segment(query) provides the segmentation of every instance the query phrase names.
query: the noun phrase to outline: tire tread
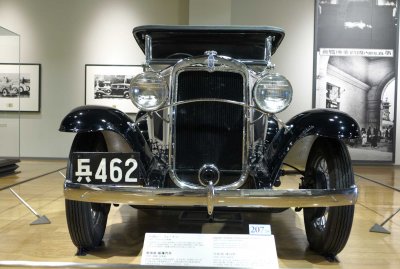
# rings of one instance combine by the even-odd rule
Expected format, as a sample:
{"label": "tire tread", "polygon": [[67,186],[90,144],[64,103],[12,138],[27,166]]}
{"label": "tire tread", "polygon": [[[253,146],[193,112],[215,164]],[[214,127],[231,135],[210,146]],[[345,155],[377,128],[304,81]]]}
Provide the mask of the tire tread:
{"label": "tire tread", "polygon": [[[304,209],[304,220],[306,228],[307,238],[310,244],[310,248],[323,255],[335,255],[342,251],[346,244],[350,234],[354,213],[354,205],[348,206],[330,207],[325,231],[320,232],[309,223],[313,215],[314,209]],[[347,188],[354,184],[354,177],[352,169],[350,157],[347,148],[343,142],[327,138],[318,138],[315,142],[310,152],[309,158],[306,169],[306,174],[311,175],[314,163],[317,159],[318,154],[324,157],[328,164],[329,176],[335,180],[334,184],[333,188]]]}

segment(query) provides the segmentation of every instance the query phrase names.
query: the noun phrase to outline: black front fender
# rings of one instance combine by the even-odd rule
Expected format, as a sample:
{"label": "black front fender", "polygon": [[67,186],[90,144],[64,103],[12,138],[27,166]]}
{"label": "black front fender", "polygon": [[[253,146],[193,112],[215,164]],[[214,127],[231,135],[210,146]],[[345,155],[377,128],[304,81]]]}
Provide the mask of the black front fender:
{"label": "black front fender", "polygon": [[267,149],[263,162],[268,168],[269,174],[274,181],[278,177],[280,168],[284,159],[296,141],[304,137],[312,135],[332,138],[341,140],[350,139],[355,139],[360,137],[359,127],[356,121],[347,114],[337,110],[321,109],[315,109],[301,113],[289,120],[286,124],[288,128],[283,128],[277,133]]}
{"label": "black front fender", "polygon": [[59,130],[63,132],[89,132],[102,131],[106,130],[119,132],[126,133],[132,127],[133,121],[124,113],[119,110],[107,107],[99,106],[82,106],[74,109],[62,120]]}
{"label": "black front fender", "polygon": [[111,131],[119,134],[127,141],[134,151],[140,152],[142,164],[147,168],[150,164],[152,158],[152,154],[148,144],[138,128],[131,118],[130,118],[124,113],[119,110],[107,107],[99,106],[83,106],[73,109],[62,121],[59,130],[63,132],[73,132],[77,133],[88,132],[107,131]]}
{"label": "black front fender", "polygon": [[315,109],[313,110],[307,111],[297,115],[290,120],[286,124],[290,129],[290,133],[296,136],[316,135],[321,136],[342,139],[352,139],[357,138],[360,136],[358,123],[353,118],[347,114],[338,110],[322,109]]}

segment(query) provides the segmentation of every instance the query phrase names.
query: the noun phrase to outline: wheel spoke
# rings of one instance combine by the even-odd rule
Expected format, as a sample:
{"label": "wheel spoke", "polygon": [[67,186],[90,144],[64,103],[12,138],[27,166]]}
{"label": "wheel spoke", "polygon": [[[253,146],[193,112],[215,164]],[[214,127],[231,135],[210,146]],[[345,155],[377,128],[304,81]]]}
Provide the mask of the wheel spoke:
{"label": "wheel spoke", "polygon": [[316,170],[322,175],[323,175],[323,178],[320,179],[324,181],[319,183],[322,187],[323,188],[330,189],[330,182],[329,169],[326,160],[323,158],[321,158],[316,166]]}
{"label": "wheel spoke", "polygon": [[329,215],[329,208],[325,208],[324,210],[324,214],[323,215],[319,217],[314,219],[313,226],[321,232],[324,232],[326,230],[326,226],[328,221]]}

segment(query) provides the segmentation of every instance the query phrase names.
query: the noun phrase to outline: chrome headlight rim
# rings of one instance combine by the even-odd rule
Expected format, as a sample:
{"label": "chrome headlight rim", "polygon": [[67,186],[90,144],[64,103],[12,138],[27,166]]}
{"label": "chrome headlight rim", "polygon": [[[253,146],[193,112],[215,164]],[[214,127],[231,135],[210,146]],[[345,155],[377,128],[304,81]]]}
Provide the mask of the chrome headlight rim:
{"label": "chrome headlight rim", "polygon": [[[150,70],[141,73],[135,76],[132,80],[130,84],[129,91],[129,95],[132,102],[138,109],[144,111],[149,112],[157,110],[163,107],[166,102],[168,101],[169,95],[169,89],[167,81],[164,78],[160,73],[152,70]],[[159,80],[159,84],[161,92],[163,92],[162,97],[159,102],[155,105],[150,106],[146,106],[142,104],[135,99],[139,96],[134,93],[135,90],[133,84],[137,82],[137,80],[141,78],[144,79],[145,76],[153,76],[157,79]],[[142,86],[146,86],[145,82]]]}
{"label": "chrome headlight rim", "polygon": [[[280,74],[275,72],[268,71],[260,74],[259,77],[254,84],[252,91],[252,98],[255,104],[258,108],[266,113],[270,114],[274,114],[279,113],[283,111],[288,108],[291,103],[293,96],[293,90],[290,81],[284,76]],[[256,97],[259,85],[261,84],[263,80],[267,79],[269,77],[279,77],[289,84],[288,85],[287,89],[290,93],[288,97],[281,108],[274,110],[268,109],[260,103],[260,102]]]}

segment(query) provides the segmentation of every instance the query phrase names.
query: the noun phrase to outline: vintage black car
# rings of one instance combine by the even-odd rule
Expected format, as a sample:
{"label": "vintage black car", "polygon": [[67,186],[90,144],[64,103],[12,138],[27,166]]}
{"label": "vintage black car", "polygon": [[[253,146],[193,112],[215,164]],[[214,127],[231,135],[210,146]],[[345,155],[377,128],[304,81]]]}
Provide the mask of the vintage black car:
{"label": "vintage black car", "polygon": [[29,98],[30,92],[30,80],[25,78],[22,78],[19,80],[20,82],[10,79],[7,77],[2,77],[4,78],[0,78],[0,88],[1,96],[4,97],[12,97],[23,96],[21,97],[28,96]]}
{"label": "vintage black car", "polygon": [[0,78],[0,87],[1,95],[2,97],[13,96],[18,96],[19,92],[18,87],[18,81],[14,82],[16,81],[11,80],[7,77],[2,77],[4,78]]}
{"label": "vintage black car", "polygon": [[[67,222],[72,240],[80,251],[90,250],[99,245],[103,237],[111,204],[127,204],[137,207],[202,209],[207,211],[211,219],[216,210],[263,210],[295,208],[304,210],[304,219],[307,237],[311,248],[322,255],[335,255],[343,249],[349,237],[358,190],[355,185],[351,162],[345,140],[359,138],[359,127],[355,120],[341,111],[322,109],[305,111],[284,122],[275,115],[288,107],[292,98],[292,89],[288,79],[274,71],[271,58],[284,37],[284,30],[275,27],[193,26],[141,26],[133,29],[133,35],[146,57],[144,72],[133,79],[130,85],[130,99],[140,110],[135,120],[115,108],[95,106],[77,107],[62,120],[60,131],[77,133],[71,148],[65,188]],[[295,166],[302,175],[299,189],[279,189],[287,165]],[[284,160],[290,160],[290,155],[295,157],[292,162],[284,165]]]}
{"label": "vintage black car", "polygon": [[129,91],[130,85],[126,83],[114,83],[116,84],[111,84],[110,88],[102,87],[103,88],[98,88],[95,92],[95,98],[129,98]]}

